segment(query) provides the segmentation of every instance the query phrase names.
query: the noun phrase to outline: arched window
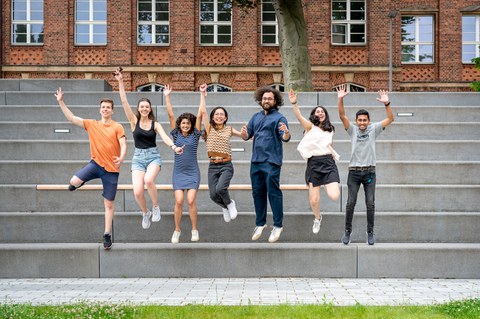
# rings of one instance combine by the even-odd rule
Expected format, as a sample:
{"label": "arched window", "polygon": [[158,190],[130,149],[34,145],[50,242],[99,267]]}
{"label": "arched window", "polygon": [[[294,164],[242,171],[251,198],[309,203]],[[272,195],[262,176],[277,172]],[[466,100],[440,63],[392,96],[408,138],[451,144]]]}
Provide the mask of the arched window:
{"label": "arched window", "polygon": [[[347,92],[366,92],[366,88],[362,86],[356,84],[350,83],[345,83],[346,88]],[[339,85],[332,87],[332,91],[336,91],[339,86]]]}
{"label": "arched window", "polygon": [[159,84],[155,83],[150,83],[152,84],[148,84],[137,87],[137,91],[140,92],[160,92],[163,90],[164,86],[164,85]]}
{"label": "arched window", "polygon": [[207,87],[207,92],[232,92],[232,90],[230,87],[220,84],[209,84]]}
{"label": "arched window", "polygon": [[278,83],[273,83],[275,84],[271,84],[270,87],[277,90],[281,92],[285,92],[285,88],[284,84]]}

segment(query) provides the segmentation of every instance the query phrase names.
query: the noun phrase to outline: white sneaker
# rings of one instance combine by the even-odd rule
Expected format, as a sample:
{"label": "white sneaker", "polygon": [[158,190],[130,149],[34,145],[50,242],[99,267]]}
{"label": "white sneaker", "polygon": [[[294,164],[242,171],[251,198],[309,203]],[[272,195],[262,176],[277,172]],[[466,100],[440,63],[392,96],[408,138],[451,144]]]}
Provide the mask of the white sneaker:
{"label": "white sneaker", "polygon": [[322,216],[320,216],[320,219],[314,219],[312,230],[314,234],[318,234],[320,230],[321,226]]}
{"label": "white sneaker", "polygon": [[151,225],[150,218],[152,215],[151,211],[147,210],[147,212],[142,214],[143,216],[142,221],[142,225],[143,229],[149,229],[150,225]]}
{"label": "white sneaker", "polygon": [[229,211],[227,208],[222,208],[224,221],[227,223],[231,221],[231,219]]}
{"label": "white sneaker", "polygon": [[179,231],[174,231],[173,235],[172,236],[171,241],[174,245],[175,244],[179,243],[179,238],[181,234],[181,232]]}
{"label": "white sneaker", "polygon": [[231,220],[233,220],[237,217],[237,213],[238,213],[236,208],[235,201],[232,199],[230,204],[227,205],[228,210]]}
{"label": "white sneaker", "polygon": [[284,227],[276,227],[274,226],[272,230],[271,234],[268,241],[271,243],[275,242],[279,239],[281,232],[282,234],[283,228]]}
{"label": "white sneaker", "polygon": [[160,221],[161,217],[160,210],[159,206],[153,206],[153,209],[152,222],[156,222]]}
{"label": "white sneaker", "polygon": [[268,226],[266,224],[263,226],[256,226],[253,233],[252,238],[252,240],[256,240],[259,239],[262,234],[264,228]]}
{"label": "white sneaker", "polygon": [[191,240],[192,242],[196,242],[199,241],[199,234],[198,230],[192,230],[191,233],[192,237],[191,235]]}

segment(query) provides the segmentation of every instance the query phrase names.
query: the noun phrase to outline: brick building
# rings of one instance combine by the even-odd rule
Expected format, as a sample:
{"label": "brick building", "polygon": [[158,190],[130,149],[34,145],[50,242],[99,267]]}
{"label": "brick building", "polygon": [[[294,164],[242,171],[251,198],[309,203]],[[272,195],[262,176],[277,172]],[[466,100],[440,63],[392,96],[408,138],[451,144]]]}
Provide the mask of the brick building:
{"label": "brick building", "polygon": [[[176,91],[192,91],[202,83],[208,83],[211,90],[226,91],[248,91],[262,85],[275,85],[282,88],[281,60],[277,37],[278,29],[271,0],[258,1],[261,5],[248,11],[234,7],[229,15],[222,0],[1,0],[1,78],[86,78],[105,79],[116,87],[111,72],[117,66],[124,67],[127,90],[157,90],[169,82]],[[475,69],[471,59],[480,56],[480,2],[471,0],[303,0],[308,33],[313,86],[316,91],[330,91],[338,84],[347,82],[352,90],[369,91],[388,88],[390,68],[390,21],[393,28],[392,72],[393,90],[398,91],[470,91],[469,83],[480,78],[480,70]]]}

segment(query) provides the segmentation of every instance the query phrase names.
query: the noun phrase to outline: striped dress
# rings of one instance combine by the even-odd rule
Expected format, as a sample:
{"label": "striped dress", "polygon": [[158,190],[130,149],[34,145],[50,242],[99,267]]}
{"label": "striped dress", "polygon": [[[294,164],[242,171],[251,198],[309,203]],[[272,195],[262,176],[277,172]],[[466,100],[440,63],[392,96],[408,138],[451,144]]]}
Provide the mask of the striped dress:
{"label": "striped dress", "polygon": [[193,133],[186,136],[183,136],[179,130],[176,128],[170,132],[175,145],[180,147],[185,145],[183,152],[183,154],[179,155],[175,153],[174,158],[174,165],[172,179],[173,189],[176,190],[196,189],[198,190],[200,182],[200,173],[197,156],[199,139],[203,133],[195,128]]}

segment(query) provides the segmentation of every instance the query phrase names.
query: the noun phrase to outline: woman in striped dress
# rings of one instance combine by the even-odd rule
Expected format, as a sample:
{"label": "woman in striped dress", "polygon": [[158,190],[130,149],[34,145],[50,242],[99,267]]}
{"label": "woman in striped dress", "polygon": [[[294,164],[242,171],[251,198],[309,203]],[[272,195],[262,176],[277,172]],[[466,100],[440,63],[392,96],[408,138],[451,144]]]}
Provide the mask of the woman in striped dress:
{"label": "woman in striped dress", "polygon": [[190,219],[192,224],[191,241],[199,241],[199,235],[197,227],[197,212],[196,197],[200,182],[200,172],[198,164],[197,153],[199,140],[202,135],[201,129],[201,114],[199,109],[198,118],[190,113],[182,113],[176,120],[174,116],[170,95],[172,91],[170,86],[166,85],[163,91],[166,99],[167,111],[172,131],[170,133],[176,146],[183,148],[183,155],[175,154],[172,180],[175,200],[174,211],[175,230],[171,239],[171,243],[178,243],[181,232],[180,226],[182,217],[184,197],[186,195]]}
{"label": "woman in striped dress", "polygon": [[228,190],[229,185],[234,173],[234,168],[232,164],[232,152],[230,140],[232,135],[241,137],[241,133],[230,126],[226,125],[228,118],[228,114],[224,107],[215,107],[211,112],[209,118],[207,115],[206,104],[207,86],[205,84],[200,87],[201,94],[200,111],[201,109],[206,135],[206,144],[209,160],[210,160],[208,172],[208,183],[210,198],[222,208],[224,221],[229,222],[237,217],[237,210],[234,200],[230,198]]}

